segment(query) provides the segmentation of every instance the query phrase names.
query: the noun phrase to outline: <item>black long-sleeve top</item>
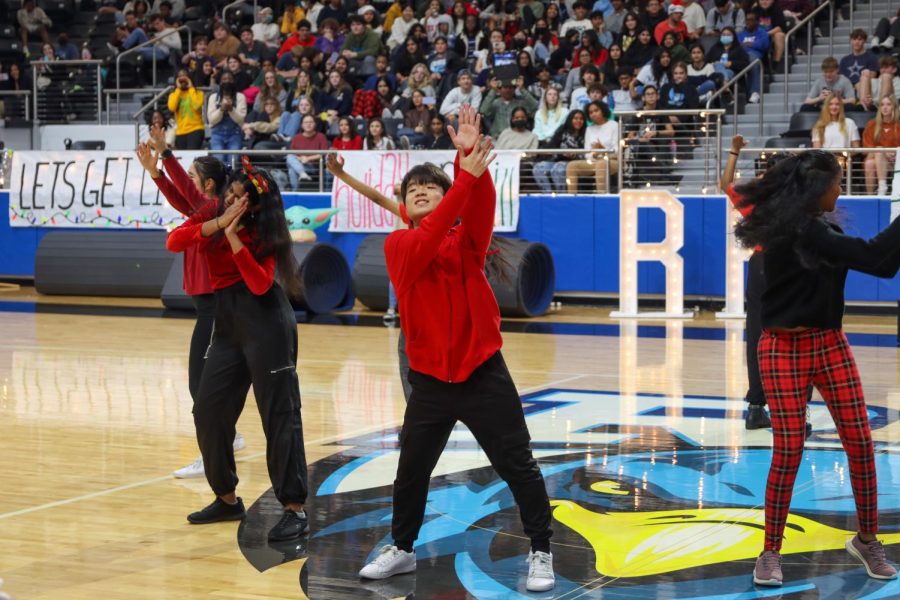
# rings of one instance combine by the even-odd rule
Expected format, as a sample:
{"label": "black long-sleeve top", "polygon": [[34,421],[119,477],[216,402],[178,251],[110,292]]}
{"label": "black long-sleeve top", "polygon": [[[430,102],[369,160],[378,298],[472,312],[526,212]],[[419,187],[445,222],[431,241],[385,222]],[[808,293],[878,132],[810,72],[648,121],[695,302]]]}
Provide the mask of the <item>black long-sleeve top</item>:
{"label": "black long-sleeve top", "polygon": [[806,327],[828,329],[841,329],[844,309],[844,290],[847,274],[850,269],[885,278],[894,277],[900,268],[900,218],[896,219],[886,228],[870,240],[845,235],[839,227],[821,218],[812,221],[798,238],[774,244],[764,250],[764,263],[766,286],[762,299],[762,326],[784,328]]}

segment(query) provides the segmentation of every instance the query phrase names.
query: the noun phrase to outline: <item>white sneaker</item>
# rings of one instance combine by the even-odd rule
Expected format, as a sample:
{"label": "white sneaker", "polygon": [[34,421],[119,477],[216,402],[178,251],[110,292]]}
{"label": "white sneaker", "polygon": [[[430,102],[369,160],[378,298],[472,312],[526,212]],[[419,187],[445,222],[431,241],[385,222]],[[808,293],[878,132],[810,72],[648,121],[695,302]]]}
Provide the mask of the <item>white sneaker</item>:
{"label": "white sneaker", "polygon": [[188,465],[173,472],[173,477],[180,479],[197,478],[205,476],[203,458],[201,456]]}
{"label": "white sneaker", "polygon": [[894,47],[895,40],[894,36],[889,36],[880,44],[882,48],[890,49]]}
{"label": "white sneaker", "polygon": [[[2,592],[0,592],[0,600],[11,600],[10,596]],[[2,586],[3,582],[3,578],[0,578],[0,586]]]}
{"label": "white sneaker", "polygon": [[871,40],[870,44],[870,48],[874,48],[880,45],[881,41],[877,36],[874,36]]}
{"label": "white sneaker", "polygon": [[753,92],[748,100],[748,102],[752,104],[756,104],[760,102],[760,97],[759,93],[755,92]]}
{"label": "white sneaker", "polygon": [[552,553],[539,552],[530,552],[528,557],[529,569],[526,586],[526,590],[534,592],[541,592],[551,590],[555,584],[555,577],[552,564]]}
{"label": "white sneaker", "polygon": [[245,438],[237,431],[233,443],[233,448],[235,452],[242,450],[246,447]]}
{"label": "white sneaker", "polygon": [[374,560],[363,567],[359,573],[360,577],[368,579],[384,579],[399,574],[409,573],[415,571],[416,567],[416,561],[415,552],[409,552],[403,551],[392,545],[386,545],[381,548],[378,555]]}
{"label": "white sneaker", "polygon": [[888,195],[887,190],[887,185],[885,181],[879,181],[878,184],[876,195],[880,197],[885,197]]}

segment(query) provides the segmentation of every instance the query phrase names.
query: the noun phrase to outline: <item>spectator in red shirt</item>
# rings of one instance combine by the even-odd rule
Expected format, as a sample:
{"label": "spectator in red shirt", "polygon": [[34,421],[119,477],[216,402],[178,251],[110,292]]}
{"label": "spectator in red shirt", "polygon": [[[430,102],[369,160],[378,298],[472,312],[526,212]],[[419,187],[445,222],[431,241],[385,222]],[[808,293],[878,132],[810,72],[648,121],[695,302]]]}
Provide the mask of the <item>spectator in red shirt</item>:
{"label": "spectator in red shirt", "polygon": [[305,19],[299,22],[297,26],[297,31],[286,38],[277,52],[279,58],[284,54],[288,52],[295,46],[306,47],[310,47],[314,46],[316,40],[315,36],[311,34],[311,24]]}
{"label": "spectator in red shirt", "polygon": [[341,117],[338,122],[338,136],[333,139],[332,148],[339,150],[361,150],[363,145],[362,137],[355,131],[355,125],[352,119],[348,117]]}
{"label": "spectator in red shirt", "polygon": [[[322,154],[305,154],[299,153],[292,155],[288,155],[286,161],[290,182],[293,189],[297,189],[301,180],[307,181],[318,177]],[[292,138],[289,148],[293,150],[327,150],[329,146],[327,138],[317,129],[316,119],[310,113],[302,118],[300,132]]]}
{"label": "spectator in red shirt", "polygon": [[688,36],[687,26],[682,20],[684,11],[684,7],[679,0],[674,0],[668,9],[668,19],[658,24],[654,31],[654,37],[658,45],[661,45],[663,37],[668,31],[674,32],[678,37],[680,42],[684,43]]}

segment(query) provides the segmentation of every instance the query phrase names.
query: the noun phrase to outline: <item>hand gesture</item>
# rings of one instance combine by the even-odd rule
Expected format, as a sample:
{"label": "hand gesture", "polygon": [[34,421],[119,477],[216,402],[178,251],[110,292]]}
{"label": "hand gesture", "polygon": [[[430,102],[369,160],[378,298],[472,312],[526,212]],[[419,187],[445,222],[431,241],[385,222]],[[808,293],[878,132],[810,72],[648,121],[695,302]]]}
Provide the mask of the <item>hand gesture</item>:
{"label": "hand gesture", "polygon": [[448,126],[448,134],[455,147],[466,152],[473,147],[478,142],[481,129],[481,116],[470,104],[466,104],[460,107],[459,114],[459,119],[457,124],[458,130],[452,126]]}
{"label": "hand gesture", "polygon": [[739,134],[732,137],[731,142],[731,151],[734,152],[739,153],[741,149],[746,146],[746,142],[742,135]]}
{"label": "hand gesture", "polygon": [[162,154],[168,147],[165,138],[165,131],[158,125],[152,125],[149,130],[150,134],[150,139],[147,143],[151,144],[158,154]]}
{"label": "hand gesture", "polygon": [[236,235],[240,223],[240,219],[247,210],[248,200],[247,193],[234,201],[231,205],[227,207],[223,214],[218,219],[219,226],[224,229],[225,235],[231,237]]}
{"label": "hand gesture", "polygon": [[326,158],[326,168],[336,177],[340,179],[344,173],[344,159],[336,153],[331,153]]}
{"label": "hand gesture", "polygon": [[493,147],[492,142],[489,138],[485,139],[483,136],[479,136],[478,140],[473,150],[468,156],[464,156],[464,150],[458,147],[459,151],[460,168],[477,178],[483,174],[491,162],[496,158],[496,154],[489,154]]}
{"label": "hand gesture", "polygon": [[159,157],[159,153],[154,153],[152,148],[148,142],[138,144],[136,151],[139,162],[146,171],[154,178],[159,177],[159,171],[157,167]]}

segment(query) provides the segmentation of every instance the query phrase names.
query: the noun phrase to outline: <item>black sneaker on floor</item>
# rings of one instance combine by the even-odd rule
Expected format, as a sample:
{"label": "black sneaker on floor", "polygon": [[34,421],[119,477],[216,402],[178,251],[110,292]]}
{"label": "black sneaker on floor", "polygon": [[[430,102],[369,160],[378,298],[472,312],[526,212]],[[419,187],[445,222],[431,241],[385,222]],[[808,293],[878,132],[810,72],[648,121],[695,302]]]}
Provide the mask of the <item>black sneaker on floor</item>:
{"label": "black sneaker on floor", "polygon": [[808,439],[812,436],[813,430],[811,422],[807,421],[805,425],[805,435],[806,439]]}
{"label": "black sneaker on floor", "polygon": [[310,530],[306,513],[302,511],[298,513],[291,510],[285,510],[279,522],[269,531],[268,536],[269,541],[280,541],[293,539],[305,534]]}
{"label": "black sneaker on floor", "polygon": [[771,421],[764,405],[749,405],[747,411],[745,419],[745,428],[748,430],[762,429],[771,427]]}
{"label": "black sneaker on floor", "polygon": [[206,524],[224,521],[231,521],[244,519],[246,515],[245,509],[241,498],[238,498],[236,504],[229,504],[217,497],[214,502],[201,510],[188,515],[187,520],[193,524]]}

